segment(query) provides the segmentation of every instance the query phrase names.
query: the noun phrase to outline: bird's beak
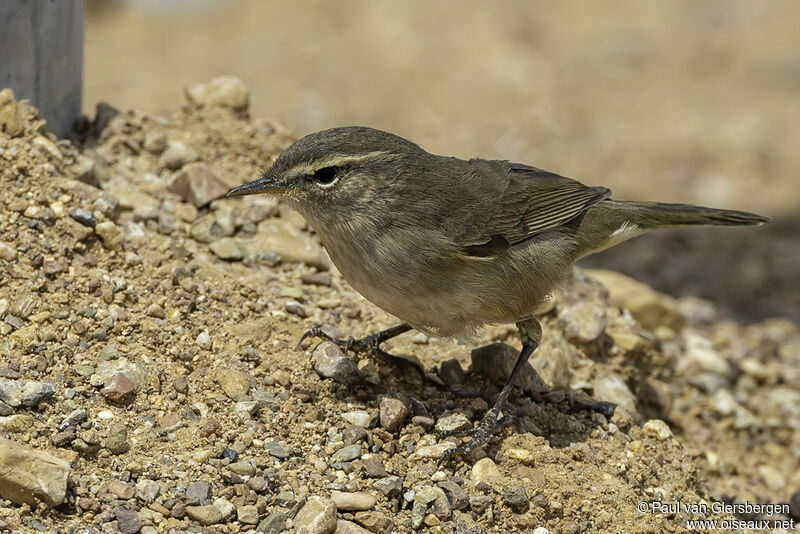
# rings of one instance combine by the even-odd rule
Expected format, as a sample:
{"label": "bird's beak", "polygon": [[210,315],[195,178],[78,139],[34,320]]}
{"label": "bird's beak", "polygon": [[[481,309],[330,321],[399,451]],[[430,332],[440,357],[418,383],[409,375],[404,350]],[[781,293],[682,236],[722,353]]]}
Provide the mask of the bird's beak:
{"label": "bird's beak", "polygon": [[262,193],[279,194],[287,188],[282,184],[278,184],[270,178],[266,176],[259,179],[232,189],[226,194],[226,197],[242,196]]}

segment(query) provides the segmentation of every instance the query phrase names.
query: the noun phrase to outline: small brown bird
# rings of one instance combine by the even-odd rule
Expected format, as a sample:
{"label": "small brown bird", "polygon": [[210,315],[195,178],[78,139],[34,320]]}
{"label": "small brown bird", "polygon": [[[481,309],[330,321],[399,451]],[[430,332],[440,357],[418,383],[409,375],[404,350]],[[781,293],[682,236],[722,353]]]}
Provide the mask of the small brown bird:
{"label": "small brown bird", "polygon": [[469,335],[486,323],[516,323],[523,346],[515,366],[497,401],[478,426],[463,435],[473,435],[470,441],[445,453],[443,460],[457,453],[468,453],[483,443],[506,418],[500,419],[500,411],[519,373],[539,343],[542,332],[535,313],[570,272],[574,261],[657,228],[705,225],[736,226],[764,224],[768,219],[752,213],[679,204],[616,201],[606,187],[589,187],[577,181],[527,165],[505,161],[477,159],[464,160],[430,154],[412,142],[390,133],[364,127],[340,127],[311,134],[290,145],[260,179],[229,191],[228,196],[269,193],[299,211],[312,224],[344,278],[367,299],[405,322],[358,340],[334,339],[314,327],[303,336],[325,337],[347,349],[390,356],[379,348],[381,343],[413,328],[437,336]]}

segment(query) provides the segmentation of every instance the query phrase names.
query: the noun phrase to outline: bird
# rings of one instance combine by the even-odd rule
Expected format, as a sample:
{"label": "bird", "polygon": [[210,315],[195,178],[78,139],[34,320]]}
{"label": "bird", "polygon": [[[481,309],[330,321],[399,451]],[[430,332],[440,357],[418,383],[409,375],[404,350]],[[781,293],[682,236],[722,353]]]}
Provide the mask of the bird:
{"label": "bird", "polygon": [[310,328],[299,341],[312,337],[328,339],[344,349],[394,358],[380,348],[383,342],[413,329],[438,337],[471,337],[485,324],[516,324],[522,347],[514,367],[496,401],[476,427],[458,433],[472,439],[445,451],[440,460],[467,454],[485,443],[509,418],[499,416],[517,378],[542,339],[542,330],[536,315],[571,274],[575,261],[655,229],[696,226],[743,226],[764,224],[769,218],[752,213],[682,204],[614,200],[608,187],[593,186],[525,164],[477,158],[467,160],[429,153],[418,145],[395,134],[363,126],[344,126],[312,133],[293,142],[258,179],[228,191],[227,197],[268,193],[299,212],[312,225],[344,279],[365,298],[403,322],[355,340],[334,338],[318,327]]}

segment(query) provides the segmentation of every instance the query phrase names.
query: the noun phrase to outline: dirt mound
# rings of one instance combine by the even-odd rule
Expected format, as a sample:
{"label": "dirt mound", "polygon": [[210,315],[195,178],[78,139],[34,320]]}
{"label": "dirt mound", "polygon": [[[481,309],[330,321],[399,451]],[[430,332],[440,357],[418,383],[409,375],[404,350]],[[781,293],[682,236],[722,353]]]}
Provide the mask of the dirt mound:
{"label": "dirt mound", "polygon": [[[359,297],[331,266],[314,233],[300,217],[262,197],[218,200],[227,188],[256,177],[292,139],[279,124],[249,118],[247,89],[233,77],[186,89],[187,102],[169,117],[103,107],[74,142],[51,138],[32,107],[0,92],[0,436],[33,449],[31,473],[41,461],[57,466],[16,493],[0,468],[0,517],[5,529],[19,531],[88,528],[126,532],[215,531],[364,532],[628,532],[685,531],[688,519],[732,517],[709,507],[720,502],[786,503],[800,484],[800,331],[795,323],[773,320],[747,326],[719,320],[713,304],[693,298],[673,300],[612,272],[579,272],[543,317],[544,342],[532,361],[549,391],[531,374],[507,405],[516,423],[467,459],[439,467],[437,457],[453,441],[437,440],[437,431],[467,427],[482,416],[502,383],[501,369],[517,355],[500,341],[516,345],[513,329],[495,326],[473,345],[409,335],[388,346],[394,353],[418,356],[428,376],[365,358],[353,363],[332,346],[294,348],[304,329],[321,324],[342,335],[362,335],[390,325],[394,320]],[[612,418],[591,410],[590,397],[619,404]],[[697,505],[670,511],[654,503]]]}

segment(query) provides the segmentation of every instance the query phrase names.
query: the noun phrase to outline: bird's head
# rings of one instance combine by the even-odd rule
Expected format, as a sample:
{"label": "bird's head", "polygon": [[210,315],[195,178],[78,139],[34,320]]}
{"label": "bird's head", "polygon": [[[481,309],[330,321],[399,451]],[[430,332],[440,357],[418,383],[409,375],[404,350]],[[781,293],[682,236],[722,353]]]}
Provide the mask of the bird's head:
{"label": "bird's head", "polygon": [[307,218],[314,219],[345,216],[363,209],[371,210],[380,209],[391,196],[394,181],[402,174],[401,169],[408,169],[409,161],[420,161],[420,155],[429,155],[418,146],[396,135],[366,127],[340,127],[311,134],[298,140],[281,153],[272,167],[265,172],[261,178],[233,189],[227,193],[227,197],[265,193],[273,195],[297,209]]}

